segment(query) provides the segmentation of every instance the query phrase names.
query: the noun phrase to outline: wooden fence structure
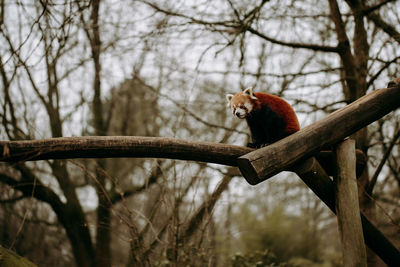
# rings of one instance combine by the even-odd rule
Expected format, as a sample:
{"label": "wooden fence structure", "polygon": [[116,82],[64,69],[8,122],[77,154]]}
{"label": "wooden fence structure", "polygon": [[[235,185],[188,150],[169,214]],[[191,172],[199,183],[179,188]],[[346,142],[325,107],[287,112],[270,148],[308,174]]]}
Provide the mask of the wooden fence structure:
{"label": "wooden fence structure", "polygon": [[[342,243],[344,266],[366,266],[365,244],[390,266],[397,266],[400,262],[400,252],[373,224],[359,209],[357,194],[356,176],[366,165],[365,155],[360,151],[355,150],[354,141],[347,137],[394,110],[400,106],[400,85],[395,85],[388,88],[377,90],[338,110],[294,134],[266,147],[255,150],[251,148],[206,142],[196,142],[170,138],[123,136],[69,137],[21,141],[0,141],[0,161],[6,162],[31,161],[53,159],[130,157],[165,158],[206,162],[238,167],[249,184],[255,185],[283,171],[294,171],[314,193],[337,215]],[[327,145],[335,148],[333,152],[321,152]],[[329,177],[335,172],[333,180]]]}

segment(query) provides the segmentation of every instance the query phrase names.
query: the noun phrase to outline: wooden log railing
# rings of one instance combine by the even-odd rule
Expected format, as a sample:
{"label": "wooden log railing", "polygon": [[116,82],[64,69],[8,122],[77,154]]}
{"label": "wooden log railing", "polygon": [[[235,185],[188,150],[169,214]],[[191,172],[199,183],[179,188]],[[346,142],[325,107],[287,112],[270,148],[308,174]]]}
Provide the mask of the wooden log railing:
{"label": "wooden log railing", "polygon": [[[0,141],[0,162],[36,161],[40,160],[59,159],[94,158],[162,158],[213,163],[237,167],[237,158],[255,150],[252,148],[232,145],[207,142],[191,141],[173,138],[153,137],[127,136],[88,136],[84,137],[65,137],[36,140],[14,141]],[[322,165],[329,175],[333,175],[335,164],[335,160],[332,151],[319,151],[315,156]],[[356,156],[357,174],[362,172],[366,164],[366,159],[364,154],[361,150],[356,150]]]}
{"label": "wooden log railing", "polygon": [[[254,149],[244,147],[204,142],[195,142],[169,138],[122,136],[110,136],[106,137],[68,137],[39,140],[15,141],[0,141],[0,161],[11,162],[56,159],[95,158],[128,157],[148,157],[165,158],[200,161],[221,164],[231,166],[237,166],[237,158],[248,153]],[[314,157],[297,164],[292,169],[305,183],[331,210],[335,213],[334,185],[325,170],[321,166],[318,161],[322,162],[327,169],[331,168],[334,157],[331,152],[322,152],[316,154],[317,161]],[[393,245],[365,216],[361,214],[365,239],[367,245],[386,262],[400,260],[400,253]],[[360,170],[365,167],[365,160],[362,153],[356,153],[357,165]]]}
{"label": "wooden log railing", "polygon": [[245,147],[207,142],[191,141],[173,138],[153,137],[127,136],[87,136],[85,137],[67,137],[53,138],[38,140],[14,141],[0,141],[0,161],[8,162],[25,161],[32,161],[54,159],[97,158],[164,158],[205,162],[214,163],[231,166],[237,166],[237,158],[255,149]]}

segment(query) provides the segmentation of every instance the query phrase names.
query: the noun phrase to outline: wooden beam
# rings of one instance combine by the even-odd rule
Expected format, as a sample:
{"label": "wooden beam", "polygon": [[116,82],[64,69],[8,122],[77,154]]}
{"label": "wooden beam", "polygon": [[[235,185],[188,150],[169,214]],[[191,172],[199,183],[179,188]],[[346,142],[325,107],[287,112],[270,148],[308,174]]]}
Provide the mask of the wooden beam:
{"label": "wooden beam", "polygon": [[[169,138],[122,136],[110,136],[108,137],[84,137],[56,138],[41,140],[15,141],[0,141],[0,161],[10,162],[55,159],[94,158],[131,157],[148,157],[192,160],[236,166],[236,158],[254,150],[250,148],[204,142],[195,142]],[[313,191],[335,212],[333,183],[315,158],[296,165],[294,170]],[[386,262],[400,260],[400,254],[393,246],[366,218],[362,215],[364,233],[367,245]],[[327,165],[332,165],[332,152],[316,153],[320,161]]]}
{"label": "wooden beam", "polygon": [[343,266],[367,266],[367,258],[362,229],[362,225],[360,215],[360,211],[358,199],[358,192],[356,176],[355,140],[351,139],[347,139],[337,145],[335,150],[337,166],[337,172],[334,177],[336,204],[336,210],[340,237],[342,246]]}
{"label": "wooden beam", "polygon": [[[321,166],[316,159],[312,157],[293,166],[293,170],[312,191],[329,207],[332,212],[336,213],[335,202],[335,188],[332,180]],[[369,220],[361,211],[361,218],[364,237],[366,245],[373,251],[389,266],[397,266],[400,261],[400,252]]]}
{"label": "wooden beam", "polygon": [[70,137],[54,138],[39,140],[17,141],[0,141],[0,161],[12,162],[19,161],[29,161],[53,159],[96,158],[132,157],[159,158],[165,158],[206,162],[233,166],[237,166],[236,160],[240,156],[253,151],[252,148],[207,142],[197,142],[171,138],[153,137],[123,136],[93,136],[91,137]]}
{"label": "wooden beam", "polygon": [[[134,158],[143,157],[166,158],[186,160],[195,160],[205,162],[216,163],[231,166],[237,166],[237,158],[255,150],[253,148],[206,142],[197,142],[171,138],[151,137],[123,136],[91,136],[89,137],[67,137],[38,140],[14,141],[0,141],[0,162],[32,161],[54,159],[97,158],[106,158],[125,157]],[[329,175],[333,175],[334,165],[335,167],[334,154],[332,151],[321,151],[316,154],[316,158],[328,173]],[[358,150],[356,152],[358,173],[364,169],[366,160],[362,151]]]}
{"label": "wooden beam", "polygon": [[400,86],[376,90],[341,109],[334,112],[324,118],[277,142],[265,147],[246,154],[238,159],[238,165],[243,175],[249,183],[255,185],[282,171],[287,170],[297,162],[302,159],[306,159],[319,151],[323,148],[334,144],[387,114],[400,106]]}

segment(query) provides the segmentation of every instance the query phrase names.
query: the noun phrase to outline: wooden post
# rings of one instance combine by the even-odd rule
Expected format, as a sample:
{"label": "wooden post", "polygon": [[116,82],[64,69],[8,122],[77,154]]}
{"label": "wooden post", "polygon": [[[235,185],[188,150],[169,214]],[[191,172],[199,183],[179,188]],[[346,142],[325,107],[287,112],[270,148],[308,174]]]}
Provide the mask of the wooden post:
{"label": "wooden post", "polygon": [[337,145],[336,150],[337,173],[334,177],[335,191],[336,200],[335,204],[337,215],[339,230],[342,246],[343,262],[343,266],[367,266],[367,262],[366,249],[364,244],[364,240],[358,199],[358,192],[356,176],[355,140],[351,139],[347,139]]}
{"label": "wooden post", "polygon": [[[336,213],[335,204],[335,189],[334,183],[316,159],[312,157],[300,163],[296,164],[293,169],[296,173],[309,188],[329,207],[332,212]],[[400,252],[368,219],[362,212],[361,214],[362,227],[366,245],[372,250],[389,266],[397,266],[400,261]]]}

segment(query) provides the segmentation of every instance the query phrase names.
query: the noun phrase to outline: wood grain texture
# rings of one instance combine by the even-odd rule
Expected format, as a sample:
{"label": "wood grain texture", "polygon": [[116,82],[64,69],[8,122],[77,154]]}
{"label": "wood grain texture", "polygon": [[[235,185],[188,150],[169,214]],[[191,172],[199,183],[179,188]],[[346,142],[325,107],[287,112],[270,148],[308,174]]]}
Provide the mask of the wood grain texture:
{"label": "wood grain texture", "polygon": [[377,90],[338,110],[330,114],[324,118],[281,140],[268,146],[249,153],[243,156],[238,159],[238,165],[243,175],[250,184],[257,184],[282,171],[287,170],[297,162],[302,159],[306,159],[319,151],[323,148],[332,145],[336,143],[382,117],[400,106],[400,86],[388,88]]}
{"label": "wood grain texture", "polygon": [[[293,168],[293,170],[312,191],[329,207],[332,212],[336,213],[335,202],[335,187],[332,180],[314,157],[298,163]],[[389,266],[397,266],[400,261],[400,252],[374,225],[361,211],[360,215],[361,217],[363,233],[366,245],[373,251]]]}
{"label": "wood grain texture", "polygon": [[[15,141],[0,141],[0,161],[6,162],[31,161],[54,159],[97,158],[115,158],[119,157],[138,158],[142,157],[147,158],[165,158],[206,162],[232,166],[237,166],[237,158],[255,150],[252,148],[223,144],[204,142],[197,142],[171,138],[151,137],[123,136],[92,136],[90,137],[70,137],[54,138],[39,140]],[[333,174],[334,166],[334,153],[331,151],[320,151],[315,156],[330,176]],[[357,169],[362,171],[365,166],[365,155],[360,151],[356,150],[357,162]]]}
{"label": "wood grain texture", "polygon": [[245,147],[207,142],[197,142],[171,138],[151,137],[123,136],[98,136],[94,137],[71,137],[53,138],[40,140],[18,141],[0,141],[0,161],[29,161],[53,159],[96,158],[131,157],[140,158],[165,158],[206,162],[233,166],[237,165],[236,160],[240,156],[253,151],[253,149]]}
{"label": "wood grain texture", "polygon": [[334,177],[336,204],[336,211],[342,248],[343,262],[343,266],[367,266],[367,257],[362,228],[358,198],[358,190],[356,176],[355,140],[351,139],[347,139],[337,145],[335,150],[337,166],[337,172]]}

